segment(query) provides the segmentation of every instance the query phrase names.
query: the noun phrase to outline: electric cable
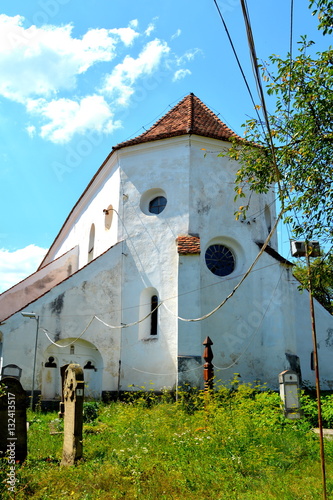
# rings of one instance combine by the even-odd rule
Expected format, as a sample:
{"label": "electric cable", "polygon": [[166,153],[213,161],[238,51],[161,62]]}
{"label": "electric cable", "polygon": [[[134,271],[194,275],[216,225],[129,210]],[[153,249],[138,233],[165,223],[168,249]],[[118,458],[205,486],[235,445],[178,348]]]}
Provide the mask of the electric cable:
{"label": "electric cable", "polygon": [[[176,372],[164,373],[150,372],[138,369],[125,363],[123,363],[124,365],[129,367],[135,371],[145,374],[159,376],[173,376],[179,374],[179,373],[177,370]],[[186,373],[196,371],[203,368],[204,364],[202,364],[198,366],[197,367],[186,370],[182,370],[181,374],[182,373]]]}
{"label": "electric cable", "polygon": [[258,119],[259,123],[260,121],[260,117],[249,85],[241,64],[231,37],[228,29],[220,9],[217,3],[217,0],[213,0],[218,12],[225,30],[230,44],[238,65],[247,89],[251,99],[252,103],[257,115]]}
{"label": "electric cable", "polygon": [[40,328],[45,334],[48,339],[52,344],[58,346],[56,347],[66,348],[72,345],[80,339],[88,329],[94,319],[94,317],[93,317],[78,337],[74,340],[68,344],[64,345],[59,344],[53,341],[48,334],[50,333],[45,329],[46,328],[40,327]]}
{"label": "electric cable", "polygon": [[227,370],[231,368],[236,364],[237,364],[240,359],[245,353],[249,347],[259,331],[259,329],[261,326],[269,308],[272,302],[274,295],[281,280],[283,270],[281,270],[279,278],[271,296],[270,300],[267,306],[261,319],[259,324],[256,329],[250,337],[244,349],[237,358],[237,359],[232,362],[229,366],[225,367],[219,367],[213,363],[214,368],[215,368],[220,371]]}
{"label": "electric cable", "polygon": [[243,14],[247,35],[250,52],[250,56],[252,64],[255,79],[263,113],[267,130],[268,137],[264,132],[264,135],[270,148],[272,156],[274,171],[275,169],[276,181],[278,186],[282,208],[284,208],[283,197],[282,193],[283,193],[280,182],[281,176],[277,163],[274,144],[271,130],[269,120],[266,104],[259,71],[258,62],[252,30],[246,0],[241,0],[241,3]]}
{"label": "electric cable", "polygon": [[[233,289],[231,293],[217,306],[213,310],[206,314],[202,316],[197,318],[193,318],[189,319],[178,316],[178,319],[185,322],[196,322],[201,321],[210,317],[222,307],[223,307],[226,302],[234,295],[237,290],[249,275],[265,250],[270,240],[276,229],[277,225],[280,220],[282,214],[282,210],[278,216],[273,227],[260,250],[255,259],[241,279],[238,283]],[[164,307],[166,307],[164,303]]]}

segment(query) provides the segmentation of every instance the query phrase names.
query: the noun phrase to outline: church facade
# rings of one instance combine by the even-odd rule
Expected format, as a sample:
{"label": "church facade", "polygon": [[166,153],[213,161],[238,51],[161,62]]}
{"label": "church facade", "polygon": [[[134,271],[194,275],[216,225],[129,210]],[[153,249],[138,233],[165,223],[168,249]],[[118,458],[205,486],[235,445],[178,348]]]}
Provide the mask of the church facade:
{"label": "church facade", "polygon": [[[79,363],[84,370],[87,397],[98,398],[103,394],[145,388],[149,390],[173,389],[184,382],[201,387],[203,378],[203,341],[208,335],[213,342],[214,363],[216,380],[230,381],[237,372],[244,381],[260,381],[273,388],[278,388],[278,374],[286,369],[294,369],[307,384],[314,385],[314,378],[309,299],[307,292],[300,294],[290,263],[278,253],[276,232],[249,275],[238,285],[258,254],[276,221],[274,189],[262,195],[252,194],[247,220],[235,220],[234,181],[238,163],[217,154],[230,146],[230,139],[237,136],[194,95],[190,93],[145,133],[113,148],[70,213],[36,273],[0,295],[2,366],[16,365],[21,371],[21,383],[28,392],[33,386],[44,400],[58,400],[61,394],[61,369],[71,362]],[[333,318],[319,303],[315,303],[321,381],[324,388],[332,389]],[[33,317],[22,316],[22,312],[34,313]]]}

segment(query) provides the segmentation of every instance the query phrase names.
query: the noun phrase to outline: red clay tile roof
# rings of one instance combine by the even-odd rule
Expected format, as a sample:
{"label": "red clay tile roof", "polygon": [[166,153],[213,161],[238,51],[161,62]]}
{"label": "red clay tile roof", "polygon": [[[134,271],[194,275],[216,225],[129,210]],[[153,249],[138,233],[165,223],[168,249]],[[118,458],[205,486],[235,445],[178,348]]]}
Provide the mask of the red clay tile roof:
{"label": "red clay tile roof", "polygon": [[187,236],[179,236],[176,240],[178,247],[178,253],[183,255],[190,254],[200,254],[200,237],[185,235]]}
{"label": "red clay tile roof", "polygon": [[167,138],[191,134],[222,140],[228,140],[232,137],[242,139],[230,129],[197,97],[192,92],[182,100],[148,130],[135,138],[123,142],[113,147],[113,151],[124,147]]}

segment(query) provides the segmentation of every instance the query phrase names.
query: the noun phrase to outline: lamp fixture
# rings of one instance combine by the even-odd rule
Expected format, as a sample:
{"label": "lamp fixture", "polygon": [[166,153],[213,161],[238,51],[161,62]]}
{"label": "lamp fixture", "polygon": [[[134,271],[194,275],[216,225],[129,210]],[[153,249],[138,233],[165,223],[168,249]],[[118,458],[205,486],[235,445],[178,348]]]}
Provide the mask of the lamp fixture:
{"label": "lamp fixture", "polygon": [[37,313],[29,312],[21,312],[21,314],[23,317],[27,317],[31,319],[33,318],[36,319],[39,317],[35,314]]}

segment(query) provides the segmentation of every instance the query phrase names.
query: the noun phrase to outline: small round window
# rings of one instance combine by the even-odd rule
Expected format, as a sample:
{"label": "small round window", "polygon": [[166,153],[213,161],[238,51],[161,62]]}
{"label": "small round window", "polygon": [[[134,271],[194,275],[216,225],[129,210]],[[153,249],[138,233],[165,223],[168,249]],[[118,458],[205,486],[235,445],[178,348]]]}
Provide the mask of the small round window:
{"label": "small round window", "polygon": [[163,196],[158,196],[149,202],[149,212],[153,214],[158,214],[162,212],[165,209],[167,202],[166,198]]}
{"label": "small round window", "polygon": [[205,258],[206,264],[209,270],[214,274],[218,276],[226,276],[230,274],[234,271],[235,265],[235,259],[233,253],[228,248],[221,244],[213,244],[206,249]]}

